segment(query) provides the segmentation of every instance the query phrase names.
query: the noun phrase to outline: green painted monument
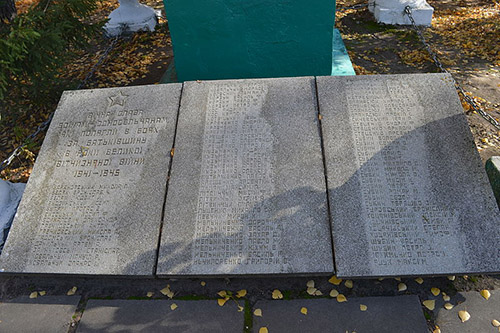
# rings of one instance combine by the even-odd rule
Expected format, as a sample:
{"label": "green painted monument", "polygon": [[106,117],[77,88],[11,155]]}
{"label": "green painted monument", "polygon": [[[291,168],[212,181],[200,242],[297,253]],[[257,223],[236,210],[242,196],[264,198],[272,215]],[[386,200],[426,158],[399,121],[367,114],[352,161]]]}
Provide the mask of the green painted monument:
{"label": "green painted monument", "polygon": [[[178,81],[201,80],[304,76],[321,75],[354,75],[351,64],[339,35],[334,33],[335,0],[170,0],[164,0],[174,51],[176,72]],[[343,55],[334,61],[333,56],[339,52]]]}

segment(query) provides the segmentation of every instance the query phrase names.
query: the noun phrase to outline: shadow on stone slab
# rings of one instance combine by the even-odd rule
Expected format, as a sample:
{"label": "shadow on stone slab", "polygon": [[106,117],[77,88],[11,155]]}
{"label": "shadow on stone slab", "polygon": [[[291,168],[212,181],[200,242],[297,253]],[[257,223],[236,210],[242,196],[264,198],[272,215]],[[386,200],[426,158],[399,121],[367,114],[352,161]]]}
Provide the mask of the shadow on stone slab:
{"label": "shadow on stone slab", "polygon": [[224,307],[220,307],[215,300],[172,301],[168,300],[89,300],[76,332],[82,333],[87,332],[167,332],[171,333],[182,332],[242,332],[244,325],[244,312],[238,312],[237,305],[229,301]]}
{"label": "shadow on stone slab", "polygon": [[7,302],[0,302],[0,332],[42,332],[65,333],[67,332],[80,299],[80,297],[74,296],[39,296],[38,298],[32,299],[26,296],[22,296]]}
{"label": "shadow on stone slab", "polygon": [[[439,296],[439,301],[436,301],[436,309],[433,311],[436,317],[436,323],[443,333],[450,332],[472,333],[483,332],[498,332],[498,329],[492,325],[492,320],[500,321],[500,292],[497,290],[491,290],[491,297],[487,300],[481,296],[479,291],[461,292],[452,297],[449,303],[455,306],[450,310],[446,310],[443,306],[445,302]],[[470,318],[467,322],[462,322],[457,313],[462,310],[466,311],[470,314]]]}
{"label": "shadow on stone slab", "polygon": [[[254,309],[262,309],[262,316],[253,316],[253,332],[259,332],[260,327],[266,327],[271,332],[276,333],[281,332],[285,333],[294,332],[333,332],[337,333],[352,332],[362,333],[367,332],[402,333],[428,333],[427,325],[417,296],[378,297],[353,298],[341,303],[334,299],[315,299],[283,301],[260,301],[255,304]],[[366,311],[360,311],[360,304],[367,307]],[[300,312],[303,307],[307,309],[307,315]]]}

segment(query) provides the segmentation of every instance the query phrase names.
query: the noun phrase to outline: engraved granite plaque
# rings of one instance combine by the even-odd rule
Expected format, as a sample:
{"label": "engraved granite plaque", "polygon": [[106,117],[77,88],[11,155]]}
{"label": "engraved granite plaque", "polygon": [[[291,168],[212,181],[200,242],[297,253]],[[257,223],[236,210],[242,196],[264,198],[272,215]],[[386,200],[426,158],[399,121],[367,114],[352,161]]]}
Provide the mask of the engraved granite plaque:
{"label": "engraved granite plaque", "polygon": [[75,91],[64,92],[40,152],[0,259],[0,268],[3,272],[20,273],[100,274],[109,275],[152,275],[154,270],[170,157],[181,90],[181,84]]}
{"label": "engraved granite plaque", "polygon": [[310,273],[325,273],[333,271],[331,242],[327,211],[327,200],[319,130],[314,78],[277,79],[194,82],[185,83],[180,110],[175,152],[167,197],[157,274],[169,276]]}
{"label": "engraved granite plaque", "polygon": [[442,74],[420,74],[416,75],[383,75],[351,77],[322,77],[317,79],[324,140],[337,275],[344,277],[412,275],[427,275],[500,272],[500,217],[491,188],[476,149],[451,76]]}

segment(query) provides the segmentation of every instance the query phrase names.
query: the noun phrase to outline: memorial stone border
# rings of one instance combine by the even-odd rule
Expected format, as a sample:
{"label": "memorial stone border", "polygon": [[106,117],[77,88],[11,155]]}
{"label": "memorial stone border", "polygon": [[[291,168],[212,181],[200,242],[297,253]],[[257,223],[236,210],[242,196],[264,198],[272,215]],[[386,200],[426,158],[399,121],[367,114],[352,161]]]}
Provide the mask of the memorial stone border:
{"label": "memorial stone border", "polygon": [[0,259],[0,272],[23,273],[140,276],[215,276],[285,274],[329,274],[335,271],[342,277],[491,273],[500,272],[500,215],[450,76],[445,74],[415,74],[344,77],[317,77],[191,82],[176,84],[65,92],[44,142]]}

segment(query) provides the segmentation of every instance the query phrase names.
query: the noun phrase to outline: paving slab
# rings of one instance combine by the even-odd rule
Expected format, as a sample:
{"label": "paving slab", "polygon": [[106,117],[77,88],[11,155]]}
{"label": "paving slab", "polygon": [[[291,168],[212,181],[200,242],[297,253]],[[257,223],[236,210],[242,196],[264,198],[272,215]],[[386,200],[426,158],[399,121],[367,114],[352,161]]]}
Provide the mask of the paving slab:
{"label": "paving slab", "polygon": [[[436,317],[435,321],[442,333],[453,332],[473,333],[480,332],[488,333],[486,332],[498,333],[500,329],[492,324],[493,319],[500,322],[500,291],[496,290],[490,290],[491,297],[487,300],[482,296],[479,291],[461,292],[451,297],[450,302],[445,302],[442,297],[438,297],[435,310],[433,311]],[[466,311],[470,314],[470,318],[467,322],[462,322],[458,315],[459,311]],[[451,310],[447,310],[443,307],[445,303],[449,303],[454,306]]]}
{"label": "paving slab", "polygon": [[500,214],[489,182],[478,154],[451,76],[444,74],[407,74],[317,78],[320,110],[323,118],[322,123],[332,222],[332,229],[337,275],[343,277],[367,277],[409,275],[432,275],[464,273],[491,273],[500,271]]}
{"label": "paving slab", "polygon": [[[316,299],[261,301],[256,302],[253,309],[261,309],[262,316],[253,316],[253,332],[259,332],[260,328],[265,327],[271,332],[332,332],[336,333],[355,332],[359,333],[370,332],[401,333],[399,332],[428,333],[426,321],[417,296],[410,296],[379,297],[348,298],[346,302],[340,303],[335,299]],[[367,307],[365,311],[361,311],[360,304]],[[301,312],[302,308],[307,308],[307,315]]]}
{"label": "paving slab", "polygon": [[157,275],[211,275],[332,273],[333,265],[327,210],[326,189],[319,131],[314,77],[275,79],[189,82],[184,85],[171,177],[168,190]]}
{"label": "paving slab", "polygon": [[167,178],[181,89],[180,84],[74,91],[64,92],[43,144],[25,191],[0,260],[0,268],[2,272],[15,273],[101,274],[108,275],[153,275]]}
{"label": "paving slab", "polygon": [[0,302],[0,332],[32,332],[43,333],[47,332],[58,333],[66,333],[70,326],[74,314],[81,297],[73,296],[41,296],[32,300],[28,296],[24,296],[5,302]]}
{"label": "paving slab", "polygon": [[[220,307],[215,300],[178,301],[168,300],[89,300],[77,329],[77,333],[96,332],[167,332],[171,333],[180,332],[242,332],[244,327],[244,312],[239,312],[235,302],[228,302],[224,307]],[[174,310],[171,309],[174,304]]]}

